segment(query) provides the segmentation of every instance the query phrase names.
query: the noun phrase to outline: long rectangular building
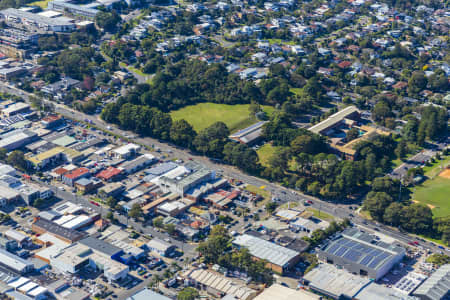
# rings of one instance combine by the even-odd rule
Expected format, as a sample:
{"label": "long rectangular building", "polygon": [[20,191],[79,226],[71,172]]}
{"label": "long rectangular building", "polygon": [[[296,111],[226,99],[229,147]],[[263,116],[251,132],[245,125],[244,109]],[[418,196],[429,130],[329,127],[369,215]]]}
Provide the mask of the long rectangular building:
{"label": "long rectangular building", "polygon": [[20,24],[26,27],[31,28],[38,29],[44,31],[65,32],[69,32],[75,29],[76,25],[62,18],[51,18],[18,9],[12,8],[8,8],[0,11],[0,15],[5,21],[10,26],[14,27]]}
{"label": "long rectangular building", "polygon": [[42,234],[47,232],[66,242],[71,243],[75,242],[81,239],[86,236],[86,234],[73,229],[63,227],[63,226],[59,225],[54,222],[38,217],[32,225],[32,230],[37,233]]}
{"label": "long rectangular building", "polygon": [[0,265],[2,265],[5,267],[21,274],[25,274],[33,270],[34,269],[34,265],[30,262],[17,256],[9,252],[4,249],[0,248]]}
{"label": "long rectangular building", "polygon": [[257,259],[263,259],[268,262],[268,266],[275,272],[282,274],[297,263],[300,258],[300,253],[296,251],[248,234],[243,235],[239,236],[233,241],[233,245],[238,248],[244,247],[248,249],[251,255]]}

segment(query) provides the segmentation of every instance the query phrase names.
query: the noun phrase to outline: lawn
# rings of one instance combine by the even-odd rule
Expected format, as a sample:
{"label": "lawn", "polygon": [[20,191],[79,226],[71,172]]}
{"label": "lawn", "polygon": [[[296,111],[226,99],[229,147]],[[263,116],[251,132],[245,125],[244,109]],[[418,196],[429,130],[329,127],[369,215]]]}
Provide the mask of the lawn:
{"label": "lawn", "polygon": [[441,217],[450,215],[450,203],[449,199],[450,191],[450,179],[445,178],[438,176],[433,179],[427,180],[414,188],[414,192],[411,199],[430,206],[435,217]]}
{"label": "lawn", "polygon": [[282,44],[287,45],[295,45],[295,42],[293,41],[284,41],[280,39],[268,39],[268,40],[271,45],[273,44],[277,44],[282,45]]}
{"label": "lawn", "polygon": [[44,0],[42,1],[36,1],[28,4],[28,6],[37,6],[43,8],[41,9],[46,9],[48,5],[48,2],[51,0]]}
{"label": "lawn", "polygon": [[269,166],[268,161],[269,163],[269,160],[279,147],[275,147],[271,145],[273,144],[267,143],[261,147],[257,150],[257,155],[258,153],[259,160],[262,166],[268,167]]}
{"label": "lawn", "polygon": [[[249,104],[237,105],[232,105],[209,103],[198,103],[200,104],[185,107],[170,113],[173,120],[177,120],[184,119],[192,125],[197,132],[201,131],[211,125],[215,122],[219,121],[223,122],[227,125],[231,132],[247,127],[256,122],[257,122],[257,118],[249,116]],[[270,106],[263,106],[263,110],[269,115],[274,111],[274,108]]]}
{"label": "lawn", "polygon": [[308,211],[312,212],[314,217],[322,220],[330,222],[336,219],[335,218],[335,217],[322,211],[320,211],[316,209],[309,207],[311,208],[307,208],[307,212]]}

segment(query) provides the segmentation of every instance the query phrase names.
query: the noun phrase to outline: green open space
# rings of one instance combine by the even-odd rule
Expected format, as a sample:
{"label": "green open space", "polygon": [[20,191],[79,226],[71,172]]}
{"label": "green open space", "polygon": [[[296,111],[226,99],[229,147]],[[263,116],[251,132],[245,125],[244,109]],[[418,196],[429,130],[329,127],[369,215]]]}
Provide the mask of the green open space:
{"label": "green open space", "polygon": [[257,186],[249,184],[248,183],[244,189],[248,191],[254,193],[263,197],[264,199],[263,201],[259,201],[257,204],[257,206],[261,206],[271,199],[271,195],[270,191],[267,190],[265,186]]}
{"label": "green open space", "polygon": [[259,160],[262,166],[268,167],[269,165],[269,161],[272,156],[276,151],[279,147],[273,146],[272,144],[268,143],[266,143],[257,150],[257,155],[258,153]]}
{"label": "green open space", "polygon": [[429,178],[433,178],[436,176],[444,169],[449,165],[450,165],[450,155],[446,155],[448,156],[443,156],[442,155],[441,160],[435,160],[435,162],[429,164],[423,167],[424,172],[427,177]]}
{"label": "green open space", "polygon": [[421,184],[415,187],[412,197],[413,200],[431,206],[434,217],[441,217],[450,215],[450,203],[449,199],[450,191],[450,179],[445,178],[438,176],[434,178],[427,180]]}
{"label": "green open space", "polygon": [[316,209],[310,207],[306,210],[312,212],[314,217],[322,220],[330,222],[336,219],[335,218],[335,217],[322,211],[320,211]]}
{"label": "green open space", "polygon": [[51,0],[44,0],[40,1],[37,1],[29,3],[28,6],[37,6],[43,9],[46,9],[48,5],[48,2]]}
{"label": "green open space", "polygon": [[[218,121],[225,123],[227,125],[231,132],[247,127],[258,121],[255,117],[251,117],[249,113],[249,104],[232,105],[209,103],[200,103],[195,105],[187,106],[178,110],[170,112],[172,119],[177,120],[183,119],[192,125],[194,129],[198,132]],[[269,116],[274,110],[274,108],[270,106],[262,106],[262,108]]]}

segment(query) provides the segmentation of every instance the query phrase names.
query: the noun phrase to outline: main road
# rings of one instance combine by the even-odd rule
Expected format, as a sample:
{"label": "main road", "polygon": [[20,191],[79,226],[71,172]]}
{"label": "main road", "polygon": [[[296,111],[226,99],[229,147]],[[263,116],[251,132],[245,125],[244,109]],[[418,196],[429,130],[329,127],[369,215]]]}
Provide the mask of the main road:
{"label": "main road", "polygon": [[[348,218],[355,224],[373,231],[377,231],[394,238],[404,243],[418,242],[421,247],[437,252],[444,250],[428,242],[421,241],[416,238],[384,225],[371,221],[367,221],[358,216],[353,216],[352,211],[347,207],[326,202],[310,196],[299,193],[263,179],[246,174],[234,167],[211,161],[208,157],[195,155],[185,150],[157,140],[149,137],[137,137],[132,139],[133,142],[141,144],[151,150],[157,149],[184,161],[191,160],[197,161],[209,168],[226,177],[236,179],[248,184],[262,187],[284,202],[290,201],[303,203],[307,200],[313,201],[311,206],[341,219]],[[133,132],[123,130],[103,121],[100,118],[88,115],[70,108],[64,105],[43,99],[43,100],[54,105],[56,112],[68,118],[82,122],[87,122],[95,126],[105,132],[110,132],[127,140],[131,140],[126,137],[135,136]],[[23,91],[15,87],[2,82],[0,85],[0,91],[7,92],[21,97],[29,102],[31,96],[36,97],[35,95]],[[138,223],[127,221],[132,225],[139,230],[143,229],[148,231]],[[447,253],[450,254],[450,250],[446,249]]]}

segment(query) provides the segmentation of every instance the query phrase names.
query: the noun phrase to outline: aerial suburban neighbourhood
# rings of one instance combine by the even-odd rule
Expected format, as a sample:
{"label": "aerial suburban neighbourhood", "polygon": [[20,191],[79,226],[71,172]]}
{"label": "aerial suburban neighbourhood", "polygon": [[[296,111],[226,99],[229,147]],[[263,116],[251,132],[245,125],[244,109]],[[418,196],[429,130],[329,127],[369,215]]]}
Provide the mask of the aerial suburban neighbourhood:
{"label": "aerial suburban neighbourhood", "polygon": [[87,299],[126,300],[298,300],[333,299],[384,300],[450,300],[450,155],[448,126],[450,111],[450,7],[448,1],[436,0],[265,0],[1,0],[0,5],[0,300],[83,300]]}

